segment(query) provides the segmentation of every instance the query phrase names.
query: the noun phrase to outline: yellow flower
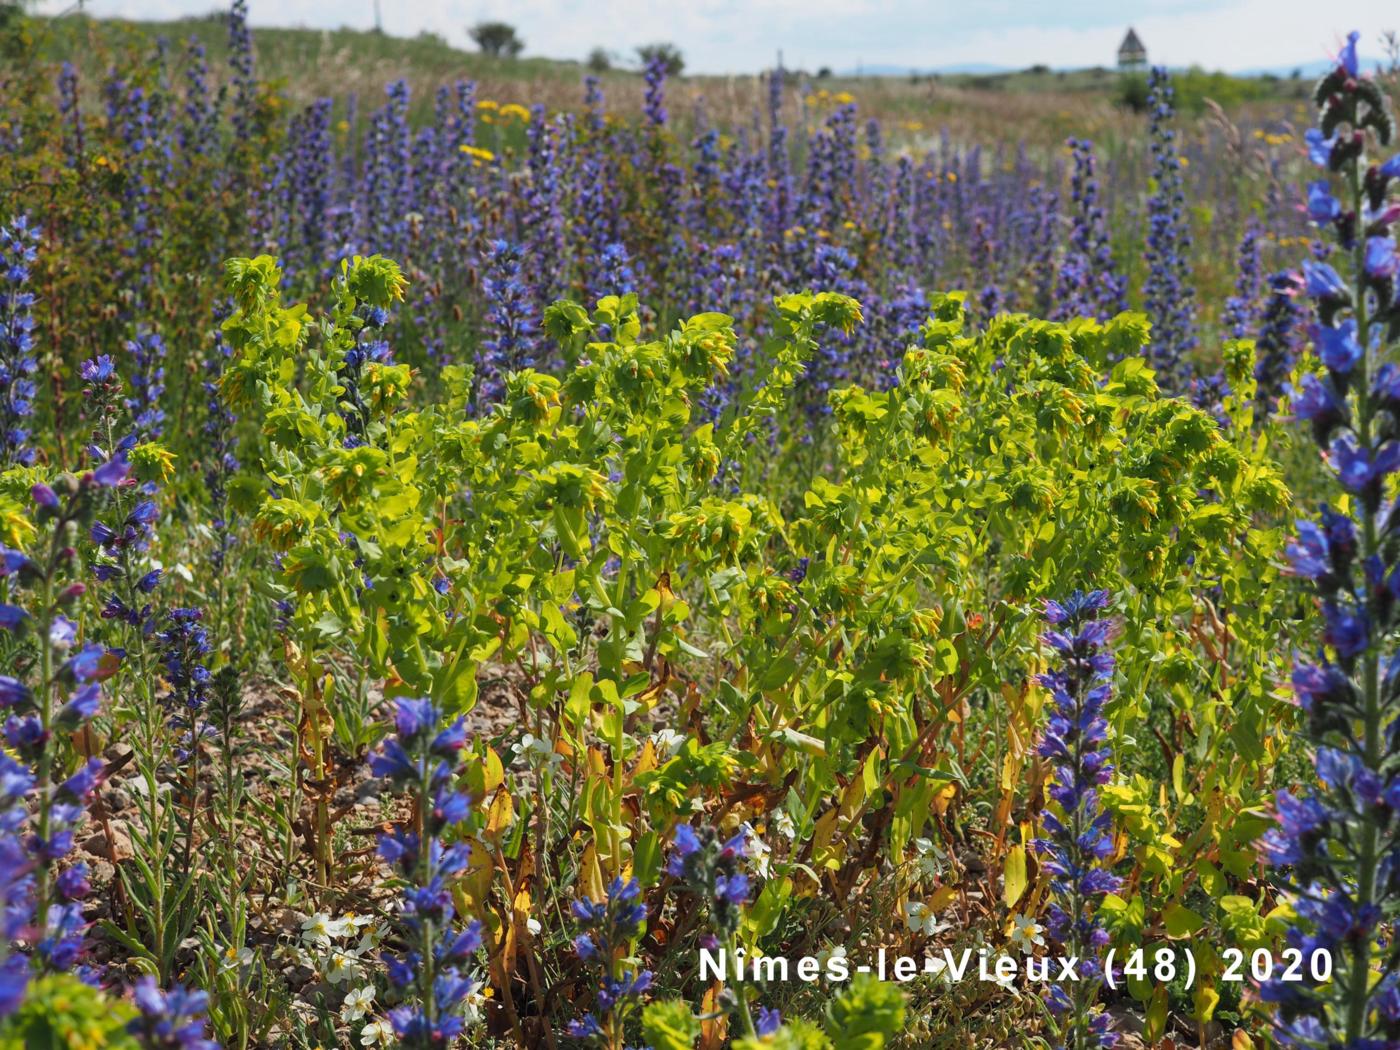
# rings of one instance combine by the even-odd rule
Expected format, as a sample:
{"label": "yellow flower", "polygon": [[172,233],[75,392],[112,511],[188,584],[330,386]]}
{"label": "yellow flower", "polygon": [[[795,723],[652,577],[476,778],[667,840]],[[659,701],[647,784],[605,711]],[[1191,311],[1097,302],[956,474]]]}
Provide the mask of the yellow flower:
{"label": "yellow flower", "polygon": [[512,116],[517,118],[524,122],[528,123],[530,119],[530,111],[523,106],[515,103],[511,103],[504,106],[500,107],[500,113],[502,117]]}
{"label": "yellow flower", "polygon": [[489,150],[482,148],[469,145],[462,145],[461,151],[476,160],[489,162],[495,160],[495,155]]}
{"label": "yellow flower", "polygon": [[476,102],[477,109],[493,110],[499,108],[499,104],[495,101],[490,99],[483,99]]}

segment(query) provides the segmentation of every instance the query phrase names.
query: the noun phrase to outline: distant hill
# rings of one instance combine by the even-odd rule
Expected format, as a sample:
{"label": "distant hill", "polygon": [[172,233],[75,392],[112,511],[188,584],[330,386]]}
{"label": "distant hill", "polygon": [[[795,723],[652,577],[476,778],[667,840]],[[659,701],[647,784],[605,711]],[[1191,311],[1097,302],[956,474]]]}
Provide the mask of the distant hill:
{"label": "distant hill", "polygon": [[906,76],[912,74],[922,76],[933,74],[946,75],[996,75],[1016,72],[1014,68],[990,63],[964,63],[928,69],[915,69],[910,67],[885,64],[862,65],[857,69],[848,70],[841,75],[847,76]]}
{"label": "distant hill", "polygon": [[[956,76],[1004,76],[1025,70],[988,63],[964,63],[925,69],[913,69],[909,67],[886,64],[871,64],[847,71],[841,75],[855,77],[890,77],[939,75]],[[1222,71],[1231,76],[1253,78],[1269,76],[1287,80],[1296,73],[1303,79],[1310,80],[1320,77],[1332,67],[1332,59],[1320,59],[1291,65],[1279,65]],[[1379,59],[1362,58],[1360,64],[1363,71],[1380,67]],[[1085,71],[1078,67],[1050,67],[1053,72],[1073,73]]]}
{"label": "distant hill", "polygon": [[[1289,66],[1281,65],[1240,70],[1235,75],[1251,77],[1272,76],[1287,78],[1297,72],[1305,79],[1317,79],[1332,68],[1334,62],[1329,59],[1321,59]],[[1377,68],[1381,63],[1377,59],[1362,57],[1359,61],[1360,69],[1369,70]]]}

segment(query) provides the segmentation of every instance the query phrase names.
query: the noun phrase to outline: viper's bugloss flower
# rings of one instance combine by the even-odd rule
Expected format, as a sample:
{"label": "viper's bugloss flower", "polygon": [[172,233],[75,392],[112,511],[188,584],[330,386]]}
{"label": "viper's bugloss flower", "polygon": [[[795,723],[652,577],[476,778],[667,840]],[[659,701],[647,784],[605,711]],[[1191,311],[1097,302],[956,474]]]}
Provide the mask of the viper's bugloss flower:
{"label": "viper's bugloss flower", "polygon": [[[75,568],[72,554],[35,560],[0,546],[0,570],[10,599],[30,605],[0,604],[0,629],[32,631],[32,643],[40,648],[39,658],[23,666],[22,676],[0,675],[0,706],[4,711],[5,754],[0,757],[0,921],[0,1017],[20,1006],[30,972],[67,971],[78,965],[84,955],[86,923],[79,900],[89,892],[86,867],[68,862],[79,829],[104,774],[104,763],[96,757],[74,766],[62,741],[83,731],[100,710],[102,695],[97,681],[109,656],[102,646],[87,644],[75,651],[80,626],[55,610],[74,604],[63,595],[82,593],[63,577]],[[32,527],[38,534],[35,550],[54,549],[59,537],[95,512],[94,502],[105,495],[104,488],[91,482],[64,475],[52,484],[35,484]],[[14,947],[20,938],[27,944],[27,957]]]}
{"label": "viper's bugloss flower", "polygon": [[1226,302],[1221,321],[1233,339],[1248,338],[1258,314],[1261,273],[1260,239],[1261,229],[1258,221],[1251,219],[1241,237],[1236,254],[1237,269],[1234,294]]}
{"label": "viper's bugloss flower", "polygon": [[1148,269],[1144,290],[1147,312],[1152,322],[1150,356],[1159,384],[1172,393],[1185,388],[1189,382],[1190,363],[1187,355],[1196,346],[1194,296],[1189,259],[1190,237],[1184,188],[1181,173],[1182,161],[1171,122],[1174,116],[1174,90],[1165,67],[1154,67],[1149,78],[1150,143],[1153,162],[1153,190],[1147,201],[1148,228],[1145,253]]}
{"label": "viper's bugloss flower", "polygon": [[1100,617],[1111,601],[1107,591],[1076,592],[1065,599],[1046,601],[1044,615],[1050,627],[1041,638],[1056,654],[1059,665],[1039,676],[1039,683],[1050,691],[1053,708],[1037,751],[1052,763],[1055,777],[1046,792],[1055,806],[1041,817],[1045,835],[1033,842],[1042,859],[1042,869],[1050,875],[1052,899],[1047,916],[1047,932],[1066,954],[1078,958],[1080,982],[1054,986],[1046,1002],[1058,1019],[1060,1044],[1070,1050],[1113,1046],[1117,1036],[1091,1011],[1103,978],[1100,954],[1107,944],[1107,933],[1098,916],[1098,901],[1119,888],[1120,881],[1104,864],[1112,854],[1111,816],[1101,806],[1099,790],[1113,775],[1103,708],[1110,695],[1114,661],[1109,645],[1115,631],[1112,621]]}
{"label": "viper's bugloss flower", "polygon": [[537,345],[533,293],[522,277],[522,253],[519,247],[504,240],[497,240],[491,244],[484,266],[482,285],[487,304],[484,320],[487,337],[482,339],[477,366],[478,384],[477,403],[483,405],[501,401],[505,392],[505,378],[509,373],[534,364]]}
{"label": "viper's bugloss flower", "polygon": [[0,227],[0,467],[33,463],[35,453],[30,443],[36,386],[34,378],[39,366],[35,350],[33,306],[36,299],[28,286],[38,254],[39,232],[22,214]]}
{"label": "viper's bugloss flower", "polygon": [[1105,321],[1127,307],[1127,280],[1118,273],[1112,254],[1107,215],[1102,203],[1093,142],[1071,138],[1068,142],[1072,157],[1071,192],[1071,213],[1072,223],[1069,241],[1060,269],[1056,291],[1056,319],[1066,319],[1076,316],[1091,316]]}
{"label": "viper's bugloss flower", "polygon": [[1313,436],[1319,445],[1327,444],[1336,428],[1342,426],[1350,416],[1351,408],[1346,399],[1338,393],[1330,378],[1318,378],[1310,373],[1302,378],[1302,390],[1288,388],[1295,419],[1308,421],[1313,426]]}
{"label": "viper's bugloss flower", "polygon": [[574,952],[582,962],[598,964],[602,971],[594,1009],[571,1021],[567,1030],[571,1037],[602,1048],[620,1045],[630,1014],[640,1005],[641,997],[652,983],[651,971],[628,969],[624,962],[646,918],[646,907],[641,901],[641,888],[635,879],[615,877],[608,886],[604,901],[576,900],[570,909],[580,931],[574,939]]}
{"label": "viper's bugloss flower", "polygon": [[666,864],[667,873],[682,882],[708,904],[712,926],[721,937],[731,936],[737,927],[741,908],[748,900],[750,889],[747,875],[743,870],[743,863],[748,857],[748,843],[753,831],[746,824],[725,839],[714,828],[703,827],[698,830],[687,824],[679,824],[673,833],[672,850]]}
{"label": "viper's bugloss flower", "polygon": [[[1400,568],[1395,559],[1395,507],[1385,505],[1392,475],[1400,468],[1400,446],[1395,439],[1400,375],[1384,358],[1400,331],[1394,284],[1397,264],[1384,166],[1367,168],[1366,151],[1373,145],[1388,146],[1393,127],[1383,93],[1358,73],[1357,34],[1351,33],[1335,67],[1318,84],[1319,126],[1306,134],[1311,159],[1336,177],[1343,198],[1336,200],[1330,178],[1309,186],[1309,214],[1334,237],[1347,274],[1315,258],[1303,261],[1304,287],[1318,318],[1312,334],[1328,377],[1305,375],[1292,397],[1294,415],[1312,425],[1313,436],[1342,489],[1354,496],[1353,518],[1323,506],[1317,521],[1300,521],[1285,553],[1292,570],[1314,592],[1322,612],[1321,652],[1297,660],[1291,677],[1295,696],[1305,715],[1303,738],[1314,750],[1315,775],[1307,787],[1277,794],[1273,827],[1259,846],[1296,918],[1287,943],[1302,955],[1297,975],[1263,982],[1259,996],[1275,1010],[1275,1035],[1284,1046],[1382,1047],[1400,1044],[1400,997],[1392,970],[1389,927],[1400,912],[1400,828],[1395,819],[1400,792],[1392,761],[1400,703],[1394,648]],[[1359,236],[1355,216],[1365,223]]]}
{"label": "viper's bugloss flower", "polygon": [[132,1000],[139,1014],[126,1027],[127,1032],[136,1037],[147,1050],[218,1050],[219,1044],[207,1038],[205,1017],[208,1007],[208,995],[200,990],[187,990],[178,986],[167,992],[161,990],[153,977],[147,976],[138,980],[132,991]]}
{"label": "viper's bugloss flower", "polygon": [[388,1020],[403,1046],[417,1050],[442,1050],[464,1030],[461,1005],[479,988],[479,982],[461,971],[481,947],[480,923],[458,924],[449,880],[466,870],[470,854],[465,842],[445,843],[443,839],[469,816],[468,798],[455,788],[466,740],[463,719],[445,722],[439,709],[429,698],[396,700],[393,733],[371,760],[371,771],[412,793],[414,819],[380,836],[379,853],[406,881],[397,919],[402,950],[383,956],[391,983],[402,991],[403,1002],[388,1012]]}

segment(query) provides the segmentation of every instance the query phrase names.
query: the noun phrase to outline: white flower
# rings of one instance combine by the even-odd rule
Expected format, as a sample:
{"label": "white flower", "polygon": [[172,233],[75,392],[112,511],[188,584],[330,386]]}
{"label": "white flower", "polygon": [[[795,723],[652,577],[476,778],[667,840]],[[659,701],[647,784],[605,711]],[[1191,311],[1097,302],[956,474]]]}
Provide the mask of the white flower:
{"label": "white flower", "polygon": [[685,743],[687,736],[667,726],[651,735],[651,740],[656,751],[663,757],[667,758],[674,757]]}
{"label": "white flower", "polygon": [[1042,927],[1029,915],[1015,914],[1013,918],[1013,928],[1010,934],[1010,943],[1021,950],[1023,954],[1031,954],[1036,946],[1043,946],[1045,942],[1042,933]]}
{"label": "white flower", "polygon": [[327,913],[319,912],[310,916],[301,923],[302,939],[305,943],[328,947],[332,939],[342,936],[348,931],[344,920],[334,920]]}
{"label": "white flower", "polygon": [[374,1001],[375,993],[373,986],[368,985],[358,989],[352,989],[343,1000],[340,1012],[341,1019],[348,1024],[357,1021],[363,1017]]}
{"label": "white flower", "polygon": [[773,825],[777,832],[790,840],[795,840],[797,831],[794,821],[785,809],[779,809],[774,812],[772,819]]}
{"label": "white flower", "polygon": [[254,952],[248,946],[236,949],[231,945],[222,952],[221,966],[226,969],[241,969],[251,965],[255,958]]}
{"label": "white flower", "polygon": [[460,1009],[466,1027],[474,1027],[478,1025],[484,1020],[487,997],[480,984],[463,999]]}
{"label": "white flower", "polygon": [[542,929],[542,925],[539,920],[533,917],[528,917],[526,925],[528,930],[531,935],[536,936],[540,935]]}
{"label": "white flower", "polygon": [[771,877],[771,848],[756,834],[750,828],[749,843],[748,843],[754,869],[761,878],[767,879]]}
{"label": "white flower", "polygon": [[550,741],[526,733],[511,749],[517,761],[522,761],[531,766],[552,765],[562,762],[563,756],[556,753]]}
{"label": "white flower", "polygon": [[947,854],[929,839],[925,838],[916,838],[913,843],[918,852],[916,865],[921,876],[928,880],[934,880],[941,877],[945,869],[948,859]]}
{"label": "white flower", "polygon": [[344,952],[337,951],[333,953],[330,967],[326,974],[326,979],[332,984],[338,985],[361,975],[362,971],[358,961],[355,957]]}
{"label": "white flower", "polygon": [[371,1021],[362,1028],[360,1034],[360,1044],[367,1047],[376,1045],[381,1043],[388,1044],[395,1038],[392,1027],[388,1021],[383,1019],[376,1019]]}
{"label": "white flower", "polygon": [[846,950],[844,945],[837,945],[818,953],[817,958],[820,966],[825,970],[830,959],[836,958],[846,959]]}
{"label": "white flower", "polygon": [[910,931],[930,937],[951,928],[951,924],[938,922],[938,917],[928,905],[921,901],[914,900],[907,903],[905,907],[905,918],[906,926]]}
{"label": "white flower", "polygon": [[370,954],[377,951],[387,932],[384,926],[377,925],[368,925],[355,948],[355,954],[360,955]]}

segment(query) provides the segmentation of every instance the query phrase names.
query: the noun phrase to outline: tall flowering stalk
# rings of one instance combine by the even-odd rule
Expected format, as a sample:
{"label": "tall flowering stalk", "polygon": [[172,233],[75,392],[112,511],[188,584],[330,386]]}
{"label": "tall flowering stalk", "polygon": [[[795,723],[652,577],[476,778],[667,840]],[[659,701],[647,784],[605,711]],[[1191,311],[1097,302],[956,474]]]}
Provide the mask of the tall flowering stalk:
{"label": "tall flowering stalk", "polygon": [[1057,281],[1056,299],[1059,304],[1058,317],[1091,316],[1104,320],[1126,310],[1126,280],[1116,272],[1109,236],[1107,215],[1102,204],[1093,142],[1071,138],[1067,144],[1072,156],[1071,189],[1071,231]]}
{"label": "tall flowering stalk", "polygon": [[39,367],[34,351],[33,293],[27,287],[37,254],[38,232],[22,214],[0,228],[0,467],[30,464],[34,458],[34,450],[29,446],[30,426],[36,389],[33,377]]}
{"label": "tall flowering stalk", "polygon": [[171,729],[179,734],[175,761],[188,764],[185,773],[189,807],[183,842],[182,867],[187,874],[190,870],[195,831],[201,739],[213,731],[204,712],[213,678],[205,663],[211,650],[206,631],[202,624],[203,613],[200,609],[177,608],[170,611],[165,629],[156,635],[167,693],[164,699]]}
{"label": "tall flowering stalk", "polygon": [[1293,671],[1294,691],[1306,716],[1302,732],[1315,749],[1316,785],[1277,795],[1277,826],[1261,843],[1298,918],[1288,940],[1301,954],[1302,981],[1275,979],[1262,986],[1262,998],[1276,1005],[1280,1041],[1295,1046],[1383,1047],[1400,1044],[1400,993],[1394,972],[1400,956],[1390,930],[1400,909],[1400,677],[1396,646],[1396,598],[1400,593],[1400,501],[1388,499],[1389,479],[1400,467],[1400,368],[1387,358],[1400,340],[1400,305],[1396,296],[1397,256],[1393,230],[1400,208],[1389,199],[1393,181],[1400,176],[1400,157],[1371,164],[1367,150],[1391,145],[1395,130],[1382,89],[1358,71],[1357,34],[1352,32],[1335,65],[1314,90],[1319,125],[1305,133],[1311,160],[1326,173],[1310,187],[1310,214],[1336,241],[1345,277],[1325,262],[1304,261],[1305,287],[1318,316],[1312,335],[1326,374],[1304,376],[1293,398],[1293,414],[1307,421],[1347,500],[1345,513],[1323,507],[1317,521],[1301,520],[1286,553],[1296,575],[1310,582],[1321,603],[1324,628],[1317,660],[1299,659]]}
{"label": "tall flowering stalk", "polygon": [[403,1001],[387,1015],[401,1046],[410,1050],[442,1050],[464,1031],[463,1007],[480,982],[462,972],[481,946],[480,925],[474,921],[462,927],[457,922],[449,879],[467,869],[470,848],[464,843],[445,844],[443,835],[470,816],[470,799],[455,789],[467,736],[461,717],[448,724],[430,699],[397,701],[393,733],[370,762],[372,772],[411,792],[414,807],[411,822],[380,837],[379,853],[399,874],[406,885],[397,918],[398,951],[384,955],[391,983],[401,991]]}
{"label": "tall flowering stalk", "polygon": [[1235,292],[1226,302],[1222,317],[1222,325],[1231,338],[1238,339],[1248,338],[1253,324],[1257,317],[1261,280],[1260,236],[1263,230],[1257,220],[1251,219],[1246,226],[1237,248],[1237,262]]}
{"label": "tall flowering stalk", "polygon": [[190,991],[177,986],[167,993],[160,989],[153,977],[140,978],[132,990],[132,998],[139,1015],[127,1024],[126,1030],[147,1050],[219,1050],[219,1044],[205,1037],[205,1015],[208,1008],[208,995],[202,991]]}
{"label": "tall flowering stalk", "polygon": [[[0,706],[6,713],[4,732],[7,753],[0,755],[0,890],[4,894],[5,958],[0,963],[0,1017],[21,1004],[30,971],[71,970],[81,958],[85,925],[80,900],[90,890],[83,864],[65,864],[102,772],[100,759],[75,760],[65,742],[92,720],[102,701],[99,679],[106,669],[105,650],[97,645],[77,646],[77,625],[63,614],[85,593],[84,584],[74,581],[77,530],[93,513],[103,491],[122,482],[126,465],[113,462],[81,477],[62,475],[53,487],[41,483],[33,487],[34,518],[41,531],[31,554],[0,548],[0,573],[5,599],[0,605],[0,627],[32,640],[13,667],[18,675],[0,674]],[[13,950],[15,940],[27,941],[31,951],[28,962]],[[26,605],[15,604],[23,593]]]}
{"label": "tall flowering stalk", "polygon": [[599,966],[603,973],[594,1008],[568,1024],[567,1033],[570,1037],[602,1050],[624,1050],[625,1025],[642,996],[652,985],[653,973],[630,964],[629,956],[632,943],[640,932],[646,917],[646,906],[640,902],[641,888],[635,879],[624,880],[617,876],[608,887],[605,901],[583,899],[574,902],[571,913],[581,929],[574,942],[575,953],[581,961]]}
{"label": "tall flowering stalk", "polygon": [[522,252],[520,247],[504,240],[497,240],[491,244],[486,260],[482,284],[487,303],[484,319],[486,338],[482,338],[477,367],[478,384],[477,403],[483,405],[498,401],[504,396],[507,373],[533,364],[536,347],[536,323],[534,319],[533,293],[522,274]]}
{"label": "tall flowering stalk", "polygon": [[[687,824],[677,826],[673,839],[673,849],[666,866],[666,873],[679,881],[703,902],[708,913],[710,928],[701,938],[701,948],[723,949],[726,968],[734,965],[737,934],[743,910],[751,895],[751,883],[743,864],[749,856],[751,830],[747,824],[727,838],[708,826],[697,829]],[[735,980],[724,1001],[737,1013],[745,1035],[756,1040],[758,1032],[749,1001],[748,991],[743,982]]]}
{"label": "tall flowering stalk", "polygon": [[1109,937],[1096,912],[1102,897],[1117,890],[1121,881],[1104,866],[1112,851],[1109,814],[1102,808],[1098,789],[1112,777],[1111,753],[1105,745],[1107,725],[1102,712],[1110,693],[1115,659],[1109,647],[1114,625],[1099,615],[1110,604],[1108,591],[1077,592],[1064,602],[1047,601],[1044,615],[1049,627],[1041,639],[1059,657],[1060,667],[1043,673],[1038,680],[1051,694],[1054,709],[1037,751],[1054,764],[1054,780],[1047,792],[1054,805],[1043,816],[1044,837],[1034,843],[1050,878],[1053,901],[1048,910],[1047,931],[1064,956],[1078,958],[1078,980],[1053,985],[1046,1001],[1059,1023],[1059,1045],[1069,1050],[1112,1047],[1116,1041],[1107,1013],[1091,1011],[1104,977],[1100,956]]}
{"label": "tall flowering stalk", "polygon": [[1147,201],[1148,227],[1145,250],[1148,272],[1144,288],[1147,312],[1152,321],[1152,359],[1160,384],[1174,392],[1184,387],[1189,364],[1184,357],[1196,346],[1193,291],[1189,264],[1190,236],[1185,213],[1186,202],[1181,171],[1183,163],[1171,124],[1174,114],[1174,93],[1167,70],[1158,66],[1151,71],[1149,83],[1150,145],[1153,161],[1153,191]]}
{"label": "tall flowering stalk", "polygon": [[1291,373],[1295,362],[1295,331],[1298,327],[1299,308],[1295,297],[1301,289],[1297,275],[1290,272],[1280,272],[1269,276],[1267,283],[1269,289],[1261,314],[1256,338],[1256,364],[1255,368],[1257,409],[1262,417],[1272,414],[1285,388],[1287,376]]}

